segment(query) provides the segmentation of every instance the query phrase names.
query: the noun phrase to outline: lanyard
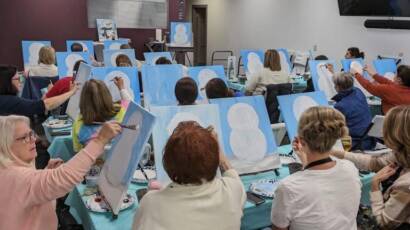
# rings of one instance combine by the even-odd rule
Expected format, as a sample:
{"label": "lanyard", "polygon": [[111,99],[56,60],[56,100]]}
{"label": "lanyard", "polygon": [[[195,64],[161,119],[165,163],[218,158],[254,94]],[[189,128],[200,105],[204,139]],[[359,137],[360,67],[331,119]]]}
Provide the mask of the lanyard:
{"label": "lanyard", "polygon": [[334,161],[329,157],[322,159],[315,161],[314,161],[310,163],[304,168],[305,170],[313,167],[319,165],[323,164]]}

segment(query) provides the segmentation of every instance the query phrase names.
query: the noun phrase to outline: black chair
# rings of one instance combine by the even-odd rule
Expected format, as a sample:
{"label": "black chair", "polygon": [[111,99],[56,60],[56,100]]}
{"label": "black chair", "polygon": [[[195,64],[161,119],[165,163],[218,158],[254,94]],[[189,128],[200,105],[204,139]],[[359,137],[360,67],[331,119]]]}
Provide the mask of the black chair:
{"label": "black chair", "polygon": [[291,83],[287,83],[285,84],[273,84],[266,86],[266,105],[269,117],[271,124],[274,124],[279,122],[280,113],[279,108],[279,103],[277,99],[277,96],[286,95],[292,94],[292,85]]}
{"label": "black chair", "polygon": [[51,81],[53,84],[60,79],[58,76],[52,77],[47,77],[34,76],[26,78],[23,89],[21,97],[23,98],[35,100],[39,100],[42,98],[42,94],[41,89],[46,88],[47,88]]}

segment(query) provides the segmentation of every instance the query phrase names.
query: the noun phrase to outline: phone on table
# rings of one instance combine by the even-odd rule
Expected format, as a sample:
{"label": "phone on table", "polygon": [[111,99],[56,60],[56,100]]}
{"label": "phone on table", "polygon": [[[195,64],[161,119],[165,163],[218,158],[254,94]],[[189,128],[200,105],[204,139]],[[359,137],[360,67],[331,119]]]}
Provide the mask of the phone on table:
{"label": "phone on table", "polygon": [[259,205],[264,203],[265,201],[265,199],[253,193],[248,191],[247,194],[247,200],[250,202],[256,204],[254,205]]}
{"label": "phone on table", "polygon": [[148,189],[146,188],[142,188],[144,189],[140,189],[136,191],[137,198],[139,202],[140,202],[140,201],[144,195],[148,192]]}

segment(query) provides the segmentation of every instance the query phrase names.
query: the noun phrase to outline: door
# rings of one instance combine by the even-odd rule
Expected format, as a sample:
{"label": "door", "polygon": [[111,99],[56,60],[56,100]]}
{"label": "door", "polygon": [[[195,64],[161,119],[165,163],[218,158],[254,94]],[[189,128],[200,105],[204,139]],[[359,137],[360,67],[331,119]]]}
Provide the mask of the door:
{"label": "door", "polygon": [[207,5],[192,5],[192,22],[193,30],[194,52],[194,65],[196,66],[207,65]]}

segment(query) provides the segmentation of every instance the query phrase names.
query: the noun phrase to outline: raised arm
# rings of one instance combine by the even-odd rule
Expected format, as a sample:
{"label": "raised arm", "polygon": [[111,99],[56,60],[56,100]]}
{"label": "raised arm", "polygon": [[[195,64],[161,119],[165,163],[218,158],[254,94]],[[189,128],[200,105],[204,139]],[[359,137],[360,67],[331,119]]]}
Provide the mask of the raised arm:
{"label": "raised arm", "polygon": [[121,131],[121,128],[118,123],[114,122],[103,124],[103,128],[99,132],[96,138],[90,142],[87,146],[66,163],[55,169],[38,170],[33,172],[32,169],[27,176],[26,174],[27,192],[27,199],[29,204],[34,205],[42,204],[42,203],[53,200],[64,195],[72,190],[76,184],[80,183],[85,175],[98,157],[103,153],[105,145]]}
{"label": "raised arm", "polygon": [[396,163],[396,159],[393,154],[392,152],[378,156],[371,156],[367,154],[353,153],[335,150],[331,152],[331,155],[341,159],[345,159],[350,161],[354,163],[356,167],[362,170],[364,170],[376,172],[388,165]]}
{"label": "raised arm", "polygon": [[366,79],[361,75],[358,73],[356,73],[355,76],[356,80],[370,93],[373,95],[381,97],[382,96],[385,94],[385,85],[381,84],[375,84]]}
{"label": "raised arm", "polygon": [[394,84],[394,82],[378,74],[374,74],[373,76],[372,74],[372,78],[377,82],[380,84]]}
{"label": "raised arm", "polygon": [[75,93],[78,88],[77,86],[72,83],[72,84],[70,87],[70,91],[69,91],[65,93],[54,97],[48,98],[43,99],[46,110],[48,111],[52,110],[56,108],[62,104],[66,101]]}

